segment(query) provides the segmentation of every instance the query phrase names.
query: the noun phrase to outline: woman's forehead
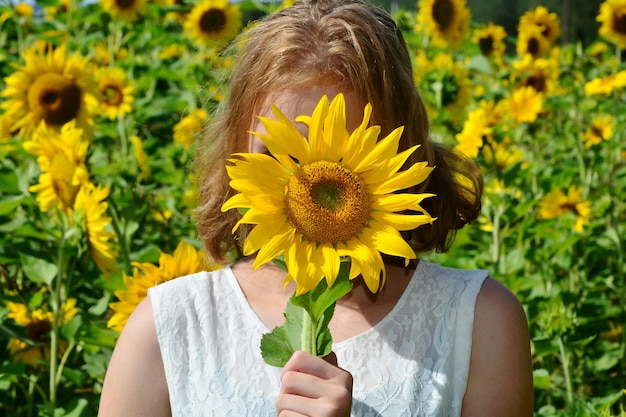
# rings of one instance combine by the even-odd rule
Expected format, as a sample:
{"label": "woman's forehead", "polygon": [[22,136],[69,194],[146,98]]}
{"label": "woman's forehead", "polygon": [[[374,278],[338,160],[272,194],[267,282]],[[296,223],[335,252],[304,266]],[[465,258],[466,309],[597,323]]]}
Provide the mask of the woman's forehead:
{"label": "woman's forehead", "polygon": [[[362,122],[363,112],[366,103],[361,103],[354,92],[335,86],[326,86],[322,85],[296,91],[292,90],[281,91],[267,96],[257,114],[257,115],[273,119],[277,119],[270,108],[273,103],[289,120],[295,123],[295,117],[302,115],[311,115],[324,94],[331,101],[337,95],[341,93],[344,95],[346,102],[346,108],[347,126],[348,130],[353,130]],[[261,124],[256,117],[252,125],[259,125]],[[299,123],[296,125],[303,125]]]}
{"label": "woman's forehead", "polygon": [[[287,118],[293,122],[303,136],[308,137],[308,126],[303,123],[295,121],[296,117],[303,115],[311,115],[323,95],[326,95],[330,102],[338,94],[343,93],[346,101],[346,119],[348,132],[356,129],[360,124],[363,118],[363,112],[365,103],[361,103],[353,92],[333,86],[317,86],[307,89],[303,89],[299,91],[287,90],[279,92],[269,95],[256,115],[276,120],[276,116],[272,113],[271,104],[274,104]],[[251,135],[248,147],[248,151],[256,153],[263,153],[268,149],[256,135]],[[263,124],[256,116],[252,123],[250,131],[262,134],[267,133]]]}

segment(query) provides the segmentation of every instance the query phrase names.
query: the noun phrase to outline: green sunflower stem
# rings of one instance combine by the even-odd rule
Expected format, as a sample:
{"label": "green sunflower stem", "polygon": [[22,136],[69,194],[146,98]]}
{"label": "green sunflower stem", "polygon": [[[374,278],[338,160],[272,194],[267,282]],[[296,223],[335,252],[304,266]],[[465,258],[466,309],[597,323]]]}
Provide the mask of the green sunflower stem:
{"label": "green sunflower stem", "polygon": [[301,344],[301,348],[306,352],[313,355],[317,355],[316,336],[317,331],[312,319],[308,311],[302,308],[302,323]]}
{"label": "green sunflower stem", "polygon": [[54,416],[56,407],[57,394],[57,390],[60,378],[56,375],[59,373],[58,360],[59,344],[60,328],[59,324],[61,300],[61,295],[62,285],[66,271],[67,261],[65,254],[65,247],[66,237],[65,230],[63,230],[58,250],[57,266],[58,270],[57,275],[52,285],[50,285],[51,297],[50,301],[53,317],[51,325],[50,342],[50,363],[49,386],[49,410],[50,416]]}

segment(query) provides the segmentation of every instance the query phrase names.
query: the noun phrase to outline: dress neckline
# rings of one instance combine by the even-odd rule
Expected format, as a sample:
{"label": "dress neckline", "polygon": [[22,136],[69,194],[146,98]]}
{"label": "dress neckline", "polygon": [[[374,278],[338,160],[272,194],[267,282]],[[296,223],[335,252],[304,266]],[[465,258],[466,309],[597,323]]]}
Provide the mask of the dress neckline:
{"label": "dress neckline", "polygon": [[[428,262],[422,259],[420,259],[405,289],[391,310],[381,319],[368,329],[339,342],[333,342],[333,348],[341,348],[382,329],[397,313],[407,301],[413,291],[413,287],[418,284],[418,276],[423,276],[423,270]],[[230,265],[225,267],[228,278],[227,280],[245,314],[253,320],[262,333],[267,333],[271,331],[260,318],[251,306],[246,297]]]}

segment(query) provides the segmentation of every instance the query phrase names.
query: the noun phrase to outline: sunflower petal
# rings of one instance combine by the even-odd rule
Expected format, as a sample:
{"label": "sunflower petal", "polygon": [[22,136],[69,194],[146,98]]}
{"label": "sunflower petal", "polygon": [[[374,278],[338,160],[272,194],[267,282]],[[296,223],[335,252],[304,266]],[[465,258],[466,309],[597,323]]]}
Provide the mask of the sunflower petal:
{"label": "sunflower petal", "polygon": [[321,267],[322,272],[327,282],[329,287],[333,285],[339,273],[340,263],[340,258],[335,248],[332,245],[328,244],[320,247],[318,251],[322,258]]}
{"label": "sunflower petal", "polygon": [[384,182],[394,175],[399,171],[410,156],[419,146],[414,146],[400,153],[373,169],[362,174],[363,177],[366,183],[373,184]]}
{"label": "sunflower petal", "polygon": [[365,241],[367,246],[370,246],[383,253],[393,256],[402,257],[408,259],[415,259],[416,255],[415,252],[402,237],[399,232],[399,231],[388,225],[376,225],[379,226],[375,228],[365,229],[360,237],[361,241]]}
{"label": "sunflower petal", "polygon": [[275,258],[284,253],[286,247],[288,247],[293,239],[295,229],[284,227],[283,230],[277,230],[275,234],[266,242],[263,245],[260,249],[256,257],[253,267],[255,269],[266,263],[271,261]]}
{"label": "sunflower petal", "polygon": [[246,239],[244,243],[244,255],[250,255],[258,250],[276,234],[276,232],[281,230],[281,226],[279,223],[278,228],[275,222],[271,224],[261,223],[257,225],[251,230]]}
{"label": "sunflower petal", "polygon": [[372,199],[372,208],[375,210],[379,210],[391,212],[410,210],[424,212],[424,211],[420,205],[425,198],[434,197],[436,194],[428,193],[411,194],[409,193],[403,193],[399,194],[389,194],[378,196]]}
{"label": "sunflower petal", "polygon": [[381,162],[383,162],[393,157],[396,153],[399,145],[399,141],[403,131],[403,127],[398,127],[387,136],[378,142],[377,142],[375,146],[370,152],[354,169],[357,172],[361,172],[369,169],[373,166]]}
{"label": "sunflower petal", "polygon": [[429,176],[433,169],[433,167],[428,167],[426,162],[419,162],[414,164],[406,170],[396,174],[388,180],[380,184],[374,185],[372,192],[376,194],[385,194],[409,188],[424,181]]}
{"label": "sunflower petal", "polygon": [[346,105],[344,95],[340,93],[331,101],[329,112],[324,123],[324,138],[325,144],[329,152],[323,158],[333,162],[338,162],[344,154],[344,148],[349,139],[349,135],[346,129]]}
{"label": "sunflower petal", "polygon": [[420,226],[427,224],[431,224],[436,219],[427,214],[417,214],[411,215],[395,213],[375,212],[371,214],[376,221],[390,226],[399,231],[403,231],[412,230]]}
{"label": "sunflower petal", "polygon": [[245,194],[238,193],[231,197],[222,205],[221,209],[222,213],[235,208],[251,208],[253,207],[250,202],[248,198]]}

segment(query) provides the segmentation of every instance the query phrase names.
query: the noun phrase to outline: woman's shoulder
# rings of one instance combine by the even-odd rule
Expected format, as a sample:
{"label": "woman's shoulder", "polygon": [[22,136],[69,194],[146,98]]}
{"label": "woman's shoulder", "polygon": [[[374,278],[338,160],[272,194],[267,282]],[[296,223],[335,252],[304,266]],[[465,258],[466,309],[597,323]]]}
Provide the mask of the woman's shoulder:
{"label": "woman's shoulder", "polygon": [[446,266],[427,260],[420,260],[419,267],[421,272],[426,276],[430,278],[470,281],[478,280],[481,284],[489,275],[489,271],[481,269],[464,269]]}
{"label": "woman's shoulder", "polygon": [[429,290],[434,297],[444,298],[448,297],[462,303],[466,303],[468,308],[474,304],[482,286],[489,276],[489,271],[478,269],[462,269],[445,266],[429,261],[421,260],[414,274],[420,282],[418,287],[420,292]]}
{"label": "woman's shoulder", "polygon": [[463,415],[482,415],[487,417],[504,415],[513,416],[531,416],[533,407],[532,366],[527,319],[522,305],[516,296],[502,284],[490,276],[485,281],[477,298],[472,340],[472,349],[470,371],[463,407]]}
{"label": "woman's shoulder", "polygon": [[182,326],[186,321],[190,327],[194,325],[193,320],[198,319],[211,313],[213,306],[217,306],[224,295],[232,292],[232,282],[228,274],[232,274],[228,265],[218,270],[212,271],[202,271],[170,280],[150,288],[148,292],[151,302],[157,327],[160,330],[174,326]]}

